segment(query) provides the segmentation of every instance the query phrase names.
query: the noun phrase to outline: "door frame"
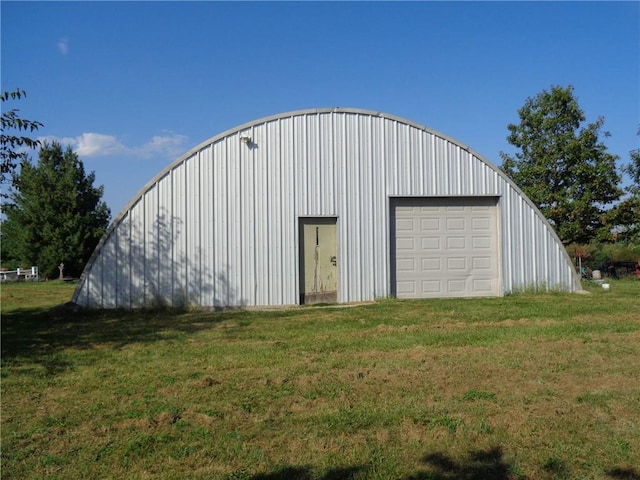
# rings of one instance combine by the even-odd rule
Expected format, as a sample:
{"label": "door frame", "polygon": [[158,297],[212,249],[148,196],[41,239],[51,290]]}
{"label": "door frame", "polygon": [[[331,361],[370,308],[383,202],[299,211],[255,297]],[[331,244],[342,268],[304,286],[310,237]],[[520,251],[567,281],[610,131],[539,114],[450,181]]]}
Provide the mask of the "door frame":
{"label": "door frame", "polygon": [[339,292],[340,288],[340,269],[339,228],[339,217],[336,215],[302,215],[297,217],[297,226],[296,230],[297,240],[296,244],[297,252],[297,269],[296,271],[298,279],[297,284],[297,297],[299,305],[305,305],[304,296],[304,284],[305,280],[304,275],[304,240],[303,229],[305,224],[317,221],[328,221],[332,220],[336,230],[336,245],[335,245],[337,261],[336,272],[336,303],[340,303],[340,296]]}

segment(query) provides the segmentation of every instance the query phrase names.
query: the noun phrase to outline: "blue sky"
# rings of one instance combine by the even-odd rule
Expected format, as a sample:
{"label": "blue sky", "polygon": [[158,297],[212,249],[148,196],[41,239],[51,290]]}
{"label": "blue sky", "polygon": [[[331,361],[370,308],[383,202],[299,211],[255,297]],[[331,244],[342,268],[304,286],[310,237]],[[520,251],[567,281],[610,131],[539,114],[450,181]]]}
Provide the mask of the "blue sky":
{"label": "blue sky", "polygon": [[1,2],[1,90],[25,89],[27,98],[6,106],[19,108],[22,116],[45,124],[36,135],[73,145],[88,171],[96,171],[96,183],[105,187],[104,199],[115,217],[147,182],[177,157],[208,138],[239,125],[266,116],[299,109],[325,107],[353,107],[384,112],[416,121],[470,146],[493,163],[500,165],[499,151],[512,152],[506,140],[508,123],[518,123],[517,111],[527,99],[554,85],[571,86],[590,123],[603,115],[609,151],[628,161],[628,152],[638,147],[640,120],[640,2],[255,2]]}

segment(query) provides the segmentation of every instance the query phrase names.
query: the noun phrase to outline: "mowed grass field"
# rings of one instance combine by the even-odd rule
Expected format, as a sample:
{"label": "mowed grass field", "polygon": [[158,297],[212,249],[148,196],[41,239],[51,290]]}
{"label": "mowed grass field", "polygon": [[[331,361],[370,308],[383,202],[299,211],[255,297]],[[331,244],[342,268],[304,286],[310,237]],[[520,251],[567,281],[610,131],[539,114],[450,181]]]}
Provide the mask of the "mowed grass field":
{"label": "mowed grass field", "polygon": [[502,298],[406,301],[390,299],[359,306],[301,307],[281,310],[212,312],[133,311],[72,312],[60,307],[70,299],[74,286],[59,282],[1,285],[2,315],[2,479],[481,479],[640,479],[640,280],[613,281],[609,292],[596,285],[584,285],[592,294],[518,294]]}

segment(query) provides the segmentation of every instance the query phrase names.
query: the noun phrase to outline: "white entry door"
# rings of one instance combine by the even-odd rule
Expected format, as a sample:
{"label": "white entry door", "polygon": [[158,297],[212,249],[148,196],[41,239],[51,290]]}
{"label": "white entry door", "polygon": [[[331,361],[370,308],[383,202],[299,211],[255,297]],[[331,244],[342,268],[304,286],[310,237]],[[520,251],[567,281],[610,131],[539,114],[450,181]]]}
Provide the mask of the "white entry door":
{"label": "white entry door", "polygon": [[395,295],[400,298],[499,296],[499,259],[497,221],[497,199],[493,197],[458,197],[454,198],[411,198],[393,199],[392,207],[393,215],[395,282]]}

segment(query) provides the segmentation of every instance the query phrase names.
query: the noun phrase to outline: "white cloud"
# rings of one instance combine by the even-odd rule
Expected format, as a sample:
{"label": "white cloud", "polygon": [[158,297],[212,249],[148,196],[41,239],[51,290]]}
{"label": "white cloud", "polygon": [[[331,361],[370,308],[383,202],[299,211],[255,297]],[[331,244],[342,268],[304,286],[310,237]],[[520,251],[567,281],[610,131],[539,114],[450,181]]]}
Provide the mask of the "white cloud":
{"label": "white cloud", "polygon": [[185,152],[188,139],[186,136],[169,132],[163,135],[155,135],[147,142],[140,146],[127,146],[115,136],[91,132],[75,137],[39,137],[39,141],[48,142],[56,141],[63,145],[69,145],[81,158],[88,157],[127,156],[143,159],[147,159],[160,157],[164,159],[175,157]]}
{"label": "white cloud", "polygon": [[57,46],[60,52],[63,56],[67,56],[69,49],[69,41],[67,38],[63,38],[58,41]]}
{"label": "white cloud", "polygon": [[148,142],[142,146],[135,149],[137,155],[143,158],[149,158],[161,154],[172,156],[176,156],[180,154],[184,153],[186,143],[188,139],[186,136],[177,134],[170,134],[166,135],[159,135],[155,136]]}
{"label": "white cloud", "polygon": [[127,153],[130,149],[120,142],[119,142],[115,136],[96,133],[83,133],[82,135],[76,138],[76,150],[79,156],[84,157],[121,155]]}

